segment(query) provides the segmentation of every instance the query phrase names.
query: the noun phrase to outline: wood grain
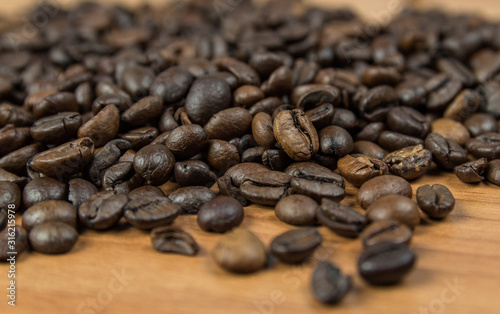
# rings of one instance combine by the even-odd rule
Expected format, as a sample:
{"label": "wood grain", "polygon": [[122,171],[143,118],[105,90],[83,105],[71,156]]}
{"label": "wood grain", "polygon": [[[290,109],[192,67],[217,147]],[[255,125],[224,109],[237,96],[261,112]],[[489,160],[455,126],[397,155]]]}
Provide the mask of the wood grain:
{"label": "wood grain", "polygon": [[[323,227],[318,228],[325,239],[313,260],[305,265],[292,266],[274,262],[268,269],[249,275],[232,275],[217,267],[209,254],[221,235],[202,232],[198,227],[194,216],[180,216],[174,224],[192,234],[202,248],[198,257],[161,254],[152,249],[148,233],[127,226],[108,232],[85,231],[69,255],[50,256],[32,252],[22,254],[17,261],[17,308],[8,307],[6,296],[1,298],[0,313],[207,313],[264,313],[497,313],[500,309],[499,287],[500,277],[500,211],[499,207],[500,187],[484,183],[467,186],[450,173],[430,174],[411,183],[415,191],[420,185],[440,183],[448,186],[457,199],[456,208],[448,218],[440,222],[426,220],[416,229],[412,245],[418,256],[417,267],[400,286],[392,287],[372,287],[363,282],[356,273],[356,261],[361,249],[360,241],[341,238]],[[354,289],[338,307],[327,307],[315,301],[310,292],[309,282],[313,263],[326,258],[336,264],[346,273],[354,276]],[[242,225],[255,233],[267,246],[273,237],[291,228],[277,219],[272,209],[258,206],[249,206],[245,211],[246,216]],[[461,1],[443,1],[442,4],[459,8],[477,8],[493,16],[500,16],[500,10],[493,1],[477,0],[473,2]],[[372,10],[387,7],[387,1],[359,1],[354,4],[368,16]],[[5,289],[8,283],[8,266],[3,263],[0,267],[0,286]],[[16,4],[4,1],[0,7],[4,13],[26,4],[25,0],[17,0]],[[357,190],[348,184],[346,198],[342,203],[355,206],[354,196]]]}

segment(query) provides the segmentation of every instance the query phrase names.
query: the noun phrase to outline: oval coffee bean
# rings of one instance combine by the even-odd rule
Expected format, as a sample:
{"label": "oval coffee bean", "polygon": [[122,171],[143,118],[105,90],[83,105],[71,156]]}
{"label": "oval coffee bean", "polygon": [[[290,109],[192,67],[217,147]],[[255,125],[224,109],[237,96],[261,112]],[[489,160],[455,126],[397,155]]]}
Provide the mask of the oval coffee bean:
{"label": "oval coffee bean", "polygon": [[90,197],[98,192],[97,187],[88,181],[80,178],[75,178],[70,180],[68,184],[69,188],[68,197],[68,201],[72,204],[77,208],[86,200]]}
{"label": "oval coffee bean", "polygon": [[219,196],[202,205],[198,213],[197,220],[198,224],[202,230],[209,232],[215,232],[222,233],[240,225],[244,217],[244,211],[242,206],[239,201],[231,197],[223,196]]}
{"label": "oval coffee bean", "polygon": [[442,136],[436,133],[430,133],[425,140],[425,148],[431,152],[433,157],[434,162],[443,168],[450,170],[457,166],[466,162],[467,160],[467,153],[462,147],[452,140],[446,139]]}
{"label": "oval coffee bean", "polygon": [[441,219],[447,216],[453,209],[455,205],[455,199],[452,194],[447,187],[439,184],[435,184],[431,186],[429,185],[420,186],[417,190],[416,198],[419,208],[431,218],[437,219]]}
{"label": "oval coffee bean", "polygon": [[322,153],[328,155],[332,155],[337,158],[340,158],[348,154],[352,151],[353,147],[353,140],[350,134],[344,129],[340,127],[331,125],[324,128],[319,132],[319,138],[320,148]]}
{"label": "oval coffee bean", "polygon": [[440,118],[433,121],[431,125],[431,132],[440,134],[442,136],[447,139],[453,140],[461,146],[465,146],[467,142],[470,138],[470,133],[464,125],[459,122],[452,119],[446,118]]}
{"label": "oval coffee bean", "polygon": [[78,240],[78,233],[74,227],[59,221],[55,221],[51,222],[46,222],[35,226],[29,233],[29,241],[31,246],[35,251],[47,254],[61,254],[70,251]]}
{"label": "oval coffee bean", "polygon": [[129,200],[131,200],[145,196],[154,197],[158,196],[165,197],[165,193],[159,188],[154,186],[145,185],[137,188],[129,192],[127,196]]}
{"label": "oval coffee bean", "polygon": [[358,191],[356,198],[357,203],[363,208],[368,208],[373,202],[381,197],[392,194],[402,195],[411,198],[412,196],[412,190],[411,186],[408,181],[400,177],[391,175],[383,175],[369,180],[362,185]]}
{"label": "oval coffee bean", "polygon": [[166,227],[157,227],[152,230],[150,235],[153,246],[154,249],[160,252],[167,253],[175,253],[184,255],[193,256],[197,254],[199,250],[199,246],[198,245],[191,235],[182,230],[174,228],[168,226]]}
{"label": "oval coffee bean", "polygon": [[214,139],[229,140],[236,137],[241,137],[249,132],[252,121],[252,116],[246,108],[234,107],[220,111],[212,116],[204,127],[206,133],[210,139]]}
{"label": "oval coffee bean", "polygon": [[500,185],[500,159],[495,159],[497,160],[493,160],[488,163],[488,167],[486,173],[486,179],[490,182],[496,185]]}
{"label": "oval coffee bean", "polygon": [[103,176],[102,182],[102,186],[104,190],[111,190],[115,191],[120,194],[128,194],[132,190],[138,187],[143,183],[143,177],[136,173],[134,169],[133,162],[129,161],[123,161],[125,162],[120,162],[108,168],[105,172]]}
{"label": "oval coffee bean", "polygon": [[202,161],[194,160],[188,160],[184,161],[175,163],[174,168],[174,174],[175,180],[179,185],[184,186],[211,186],[217,181],[217,176],[212,172],[207,164]]}
{"label": "oval coffee bean", "polygon": [[406,196],[393,194],[381,197],[372,203],[366,210],[366,217],[371,221],[385,220],[390,219],[398,221],[405,224],[413,229],[415,227],[420,223],[420,213],[417,204]]}
{"label": "oval coffee bean", "polygon": [[361,140],[362,141],[358,141],[354,142],[353,147],[352,153],[366,155],[364,156],[375,158],[381,160],[388,154],[388,151],[384,149],[375,143],[367,141]]}
{"label": "oval coffee bean", "polygon": [[368,221],[364,215],[349,207],[338,203],[329,199],[323,198],[320,206],[317,211],[317,218],[319,222],[337,234],[345,237],[349,237],[353,238],[357,237],[368,223]]}
{"label": "oval coffee bean", "polygon": [[338,169],[341,175],[348,181],[352,184],[357,187],[361,186],[363,183],[374,177],[387,174],[389,171],[387,164],[378,159],[366,156],[359,154],[354,154],[352,155],[347,155],[338,160]]}
{"label": "oval coffee bean", "polygon": [[180,209],[179,205],[173,203],[165,197],[154,197],[145,196],[131,200],[124,206],[124,215],[128,222],[135,227],[141,229],[151,229],[163,225],[170,224],[180,213]]}
{"label": "oval coffee bean", "polygon": [[79,138],[91,138],[94,143],[96,147],[100,147],[104,145],[114,138],[118,132],[120,119],[118,109],[113,105],[108,105],[101,110],[87,122],[79,128],[77,133]]}
{"label": "oval coffee bean", "polygon": [[76,228],[77,222],[77,209],[68,202],[59,200],[49,200],[37,203],[26,210],[23,215],[22,224],[23,228],[29,232],[34,226],[47,222],[57,221],[62,222]]}
{"label": "oval coffee bean", "polygon": [[500,159],[500,133],[486,133],[469,140],[467,143],[467,149],[474,157],[479,158],[486,158],[489,160]]}
{"label": "oval coffee bean", "polygon": [[475,183],[480,182],[484,180],[485,173],[488,166],[488,162],[486,158],[481,158],[474,161],[464,163],[455,167],[454,170],[455,175],[462,181],[466,183]]}
{"label": "oval coffee bean", "polygon": [[67,185],[54,179],[45,177],[37,178],[32,180],[24,187],[23,194],[23,202],[26,208],[29,208],[34,205],[40,202],[50,200],[66,200],[68,193],[68,189]]}
{"label": "oval coffee bean", "polygon": [[21,191],[16,183],[4,181],[0,181],[0,211],[7,213],[9,209],[17,212],[20,208],[22,197]]}
{"label": "oval coffee bean", "polygon": [[95,185],[99,187],[102,186],[102,181],[105,171],[110,167],[117,163],[120,158],[127,150],[131,148],[130,142],[120,139],[116,139],[109,142],[103,147],[98,151],[95,154],[88,168],[88,171],[90,179]]}
{"label": "oval coffee bean", "polygon": [[188,92],[193,80],[193,77],[188,70],[180,66],[173,66],[162,72],[158,75],[153,82],[150,88],[150,94],[156,96],[161,97],[162,101],[166,104],[174,103],[181,100]]}
{"label": "oval coffee bean", "polygon": [[498,126],[496,121],[491,115],[484,113],[478,113],[474,114],[464,121],[464,125],[466,126],[470,133],[472,137],[475,137],[487,133],[494,132],[498,132]]}
{"label": "oval coffee bean", "polygon": [[185,159],[192,157],[199,153],[207,147],[208,143],[208,136],[205,131],[200,125],[194,124],[184,125],[178,127],[171,131],[170,135],[168,137],[165,144],[169,150],[173,153],[176,158]]}
{"label": "oval coffee bean", "polygon": [[251,127],[253,136],[256,142],[260,145],[266,147],[271,147],[275,144],[276,140],[274,136],[273,129],[273,124],[272,119],[270,115],[264,112],[258,112],[253,118]]}
{"label": "oval coffee bean", "polygon": [[226,141],[218,140],[210,140],[208,144],[207,157],[208,164],[213,168],[218,171],[225,171],[232,167],[240,162],[240,156],[236,147],[236,146]]}
{"label": "oval coffee bean", "polygon": [[13,231],[12,228],[7,228],[2,231],[0,229],[0,261],[7,262],[12,255],[7,253],[12,252],[11,247],[12,243],[10,238],[14,237],[14,243],[16,255],[15,254],[16,259],[24,250],[28,244],[28,234],[26,230],[19,225],[15,225]]}
{"label": "oval coffee bean", "polygon": [[395,220],[391,220],[378,220],[373,222],[365,228],[362,232],[360,236],[362,240],[364,248],[386,242],[408,245],[410,243],[412,235],[412,231],[407,225]]}
{"label": "oval coffee bean", "polygon": [[207,123],[214,114],[229,107],[231,102],[231,91],[229,85],[223,79],[213,76],[208,75],[197,79],[192,84],[186,97],[185,108],[189,117],[193,123],[204,125]]}
{"label": "oval coffee bean", "polygon": [[268,171],[264,172],[260,172],[246,175],[240,187],[242,195],[248,200],[257,204],[274,206],[282,197],[287,195],[290,182],[291,176],[285,173],[276,171]]}
{"label": "oval coffee bean", "polygon": [[145,126],[148,122],[153,121],[162,113],[163,107],[163,102],[161,97],[155,96],[150,96],[141,99],[126,110],[122,114],[121,119],[125,122],[133,126]]}
{"label": "oval coffee bean", "polygon": [[300,228],[296,229],[290,230],[279,235],[273,239],[270,245],[270,252],[280,260],[285,263],[292,264],[300,263],[304,261],[312,255],[316,249],[322,242],[322,238],[318,231],[314,228]]}
{"label": "oval coffee bean", "polygon": [[120,219],[123,215],[124,207],[128,200],[127,195],[119,194],[113,191],[102,191],[92,196],[81,204],[78,210],[78,215],[81,222],[87,227],[91,229],[101,230],[110,228],[117,224]]}
{"label": "oval coffee bean", "polygon": [[430,130],[431,124],[427,117],[418,111],[412,108],[408,107],[397,107],[390,110],[387,115],[387,125],[390,130],[407,135],[416,137],[420,138],[424,138],[428,134]]}
{"label": "oval coffee bean", "polygon": [[33,139],[44,144],[53,144],[58,145],[72,138],[82,124],[82,118],[80,114],[76,112],[62,112],[55,115],[42,118],[36,121],[30,129],[30,134]]}
{"label": "oval coffee bean", "polygon": [[208,188],[203,186],[189,186],[180,188],[170,193],[167,198],[173,203],[179,205],[182,214],[197,214],[200,208],[206,203],[210,201],[216,197],[215,193]]}
{"label": "oval coffee bean", "polygon": [[352,286],[352,278],[341,273],[340,269],[336,267],[332,264],[326,261],[323,261],[318,263],[313,272],[311,283],[313,293],[316,299],[323,303],[330,304],[338,304],[342,299],[350,290]]}
{"label": "oval coffee bean", "polygon": [[388,166],[391,172],[408,180],[414,179],[424,175],[431,165],[432,159],[432,153],[428,150],[423,148],[423,147],[420,143],[419,145],[407,147],[397,151],[388,154],[383,160]]}
{"label": "oval coffee bean", "polygon": [[171,175],[175,162],[174,154],[164,145],[147,145],[139,150],[135,155],[134,160],[134,168],[137,174],[142,176],[146,184],[159,186],[167,182]]}
{"label": "oval coffee bean", "polygon": [[277,218],[286,223],[293,225],[301,226],[308,225],[315,225],[317,222],[316,215],[316,211],[319,205],[316,201],[309,197],[304,195],[294,194],[295,195],[290,195],[283,198],[276,204],[275,209],[275,213]]}
{"label": "oval coffee bean", "polygon": [[378,144],[383,148],[387,150],[392,152],[410,146],[414,146],[419,144],[423,144],[423,140],[419,138],[402,134],[400,133],[389,131],[383,131],[380,135],[378,139]]}

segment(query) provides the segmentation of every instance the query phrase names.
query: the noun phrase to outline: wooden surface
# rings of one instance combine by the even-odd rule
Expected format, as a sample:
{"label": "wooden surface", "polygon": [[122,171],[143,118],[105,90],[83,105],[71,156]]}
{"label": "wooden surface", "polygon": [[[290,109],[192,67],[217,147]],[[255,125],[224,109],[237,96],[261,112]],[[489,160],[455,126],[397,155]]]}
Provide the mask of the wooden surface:
{"label": "wooden surface", "polygon": [[[107,232],[84,231],[71,253],[59,256],[51,256],[27,251],[19,257],[16,265],[17,283],[17,308],[8,307],[5,295],[1,298],[0,313],[249,313],[455,313],[500,313],[499,289],[500,285],[500,187],[489,184],[468,185],[460,181],[452,174],[431,174],[412,182],[415,191],[419,185],[439,183],[447,185],[457,199],[456,208],[448,218],[441,222],[426,221],[416,229],[412,245],[418,256],[416,268],[401,285],[392,287],[372,287],[363,282],[356,273],[356,262],[361,250],[361,241],[342,238],[323,227],[318,228],[325,240],[310,263],[293,267],[275,262],[267,269],[250,275],[236,275],[225,272],[218,267],[209,255],[221,235],[202,232],[197,225],[194,216],[181,216],[173,224],[192,234],[201,247],[198,257],[161,254],[152,249],[148,232],[127,227]],[[326,258],[335,263],[346,273],[354,276],[354,288],[339,306],[331,307],[316,302],[310,292],[310,278],[313,263]],[[278,220],[270,208],[253,206],[246,208],[242,226],[253,231],[267,246],[273,237],[293,227]],[[468,3],[461,1],[444,1],[457,4],[452,9],[470,8],[471,4],[490,15],[500,16],[500,9],[495,1],[478,0]],[[369,15],[372,9],[387,7],[389,1],[359,1],[355,4]],[[8,282],[8,265],[0,264],[0,285],[5,293]],[[348,184],[346,200],[342,204],[355,205],[354,196],[357,190]],[[17,6],[5,0],[0,7],[4,13]],[[16,1],[20,6],[27,2]]]}

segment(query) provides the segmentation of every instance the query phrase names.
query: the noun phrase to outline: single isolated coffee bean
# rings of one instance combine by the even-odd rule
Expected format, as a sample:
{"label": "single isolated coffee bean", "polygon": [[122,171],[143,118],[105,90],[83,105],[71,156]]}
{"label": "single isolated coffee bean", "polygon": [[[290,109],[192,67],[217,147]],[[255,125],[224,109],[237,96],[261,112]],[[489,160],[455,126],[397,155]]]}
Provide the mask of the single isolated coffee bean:
{"label": "single isolated coffee bean", "polygon": [[439,184],[435,184],[431,186],[429,185],[420,186],[417,190],[416,198],[419,208],[431,218],[436,219],[441,219],[447,216],[453,209],[455,205],[455,199],[452,194],[448,188]]}
{"label": "single isolated coffee bean", "polygon": [[462,181],[466,183],[477,183],[483,181],[485,177],[486,170],[488,166],[488,160],[485,158],[481,158],[474,161],[464,163],[455,167],[454,170],[455,175]]}
{"label": "single isolated coffee bean", "polygon": [[493,160],[488,163],[488,167],[486,173],[486,179],[490,182],[496,185],[500,185],[500,159],[495,159],[497,160]]}
{"label": "single isolated coffee bean", "polygon": [[368,223],[368,219],[362,214],[352,208],[338,203],[329,199],[323,198],[320,206],[317,211],[317,218],[319,222],[337,234],[345,237],[356,238]]}
{"label": "single isolated coffee bean", "polygon": [[217,264],[221,267],[229,271],[237,273],[249,273],[254,272],[265,267],[267,262],[267,255],[265,247],[261,240],[248,230],[238,227],[223,235],[213,250],[212,255]]}
{"label": "single isolated coffee bean", "polygon": [[127,203],[124,208],[124,216],[130,224],[139,229],[152,229],[159,226],[170,224],[180,213],[180,209],[179,205],[173,203],[165,197],[154,197],[144,196],[132,200]]}
{"label": "single isolated coffee bean", "polygon": [[65,223],[58,221],[53,221],[36,225],[29,233],[29,243],[34,250],[41,253],[50,254],[61,254],[66,253],[72,249],[78,239],[78,233],[74,227]]}
{"label": "single isolated coffee bean", "polygon": [[388,154],[383,160],[388,166],[391,172],[408,180],[411,180],[419,177],[425,174],[425,173],[431,165],[432,157],[432,153],[428,150],[423,148],[423,147],[420,143],[419,145],[407,147],[397,151]]}
{"label": "single isolated coffee bean", "polygon": [[391,285],[399,283],[412,269],[414,267],[416,260],[416,256],[406,245],[394,243],[385,243],[387,242],[374,245],[367,248],[362,252],[358,259],[358,270],[362,278],[371,284],[376,285]]}
{"label": "single isolated coffee bean", "polygon": [[199,250],[199,246],[190,234],[182,230],[168,226],[158,227],[152,230],[150,235],[153,247],[156,250],[163,253],[173,253],[185,255],[189,256],[193,256],[197,254]]}
{"label": "single isolated coffee bean", "polygon": [[208,188],[203,186],[189,186],[180,188],[170,193],[167,197],[172,203],[179,205],[182,214],[197,214],[199,210],[202,206],[216,197],[215,193]]}
{"label": "single isolated coffee bean", "polygon": [[412,190],[411,186],[408,181],[400,177],[391,175],[383,175],[369,180],[362,185],[358,191],[356,198],[357,203],[363,208],[365,209],[378,199],[384,196],[392,194],[402,195],[411,199],[412,195]]}
{"label": "single isolated coffee bean", "polygon": [[313,272],[311,283],[313,294],[318,301],[328,304],[338,304],[350,290],[352,286],[352,278],[341,273],[340,269],[329,262],[323,261],[318,263]]}
{"label": "single isolated coffee bean", "polygon": [[319,206],[317,202],[311,198],[307,196],[298,194],[293,194],[295,195],[290,195],[283,198],[276,204],[275,209],[275,214],[277,218],[286,223],[299,226],[313,225],[317,224],[316,213],[318,206]]}
{"label": "single isolated coffee bean", "polygon": [[396,220],[407,225],[412,229],[420,223],[420,213],[417,204],[406,196],[392,194],[381,197],[372,203],[366,210],[366,217],[371,221],[385,220],[389,219]]}
{"label": "single isolated coffee bean", "polygon": [[10,228],[6,228],[0,231],[0,261],[7,262],[12,255],[7,253],[14,251],[11,249],[12,243],[10,238],[14,237],[14,241],[16,256],[17,257],[22,253],[28,244],[28,232],[24,228],[19,225],[15,225],[13,230]]}
{"label": "single isolated coffee bean", "polygon": [[244,216],[244,211],[242,206],[239,201],[231,197],[225,196],[219,196],[202,205],[198,213],[197,220],[198,224],[202,230],[209,232],[214,232],[223,233],[230,230],[235,227],[239,226],[243,220]]}
{"label": "single isolated coffee bean", "polygon": [[355,186],[358,187],[370,179],[374,177],[384,175],[388,173],[389,169],[386,163],[378,159],[372,157],[366,156],[359,154],[354,154],[350,155],[347,155],[338,160],[338,169],[341,175],[349,182]]}
{"label": "single isolated coffee bean", "polygon": [[322,238],[318,231],[314,228],[308,227],[310,228],[302,228],[290,230],[283,233],[273,239],[270,245],[270,252],[280,260],[285,263],[292,264],[300,263],[304,261],[312,255],[316,249],[322,242]]}
{"label": "single isolated coffee bean", "polygon": [[385,243],[385,242],[409,245],[412,237],[412,231],[407,225],[400,222],[396,220],[387,219],[385,220],[378,220],[373,222],[365,228],[362,232],[360,236],[364,247],[369,247],[381,243]]}
{"label": "single isolated coffee bean", "polygon": [[102,191],[92,196],[81,204],[78,210],[78,216],[80,221],[87,227],[91,229],[101,230],[110,228],[117,224],[124,212],[124,207],[128,200],[127,196],[123,194],[118,194],[113,191]]}

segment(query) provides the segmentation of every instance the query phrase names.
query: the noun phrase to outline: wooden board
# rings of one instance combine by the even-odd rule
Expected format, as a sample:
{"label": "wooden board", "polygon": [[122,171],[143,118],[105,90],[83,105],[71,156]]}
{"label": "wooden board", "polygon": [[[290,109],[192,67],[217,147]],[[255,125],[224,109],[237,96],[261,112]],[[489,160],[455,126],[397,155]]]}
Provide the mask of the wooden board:
{"label": "wooden board", "polygon": [[[372,287],[363,282],[356,273],[356,262],[361,250],[361,241],[339,237],[323,227],[318,228],[325,240],[311,262],[296,267],[275,262],[268,269],[249,275],[236,275],[225,272],[218,267],[209,255],[221,235],[201,232],[193,216],[182,216],[175,221],[175,225],[192,234],[202,248],[198,257],[161,254],[152,249],[148,232],[126,227],[108,232],[85,231],[69,255],[50,256],[32,252],[22,254],[16,263],[17,305],[15,309],[7,305],[7,297],[1,297],[0,313],[219,313],[246,313],[250,314],[297,313],[498,313],[500,309],[499,289],[500,285],[500,187],[489,184],[468,185],[460,181],[452,174],[431,174],[412,182],[414,189],[424,184],[440,183],[448,186],[457,199],[457,205],[453,213],[442,222],[426,221],[416,229],[412,245],[418,255],[417,268],[401,285],[393,287]],[[336,264],[346,273],[354,276],[354,288],[338,307],[328,307],[315,301],[310,292],[310,278],[313,263],[326,258]],[[270,208],[251,206],[246,209],[243,226],[254,232],[267,246],[273,237],[292,228],[278,220]],[[469,8],[473,5],[492,16],[500,16],[500,10],[495,1],[477,0],[470,3],[463,1],[442,1],[456,9],[462,7]],[[369,16],[372,10],[380,10],[388,6],[389,1],[357,1],[356,6]],[[0,285],[5,293],[8,282],[8,265],[0,264]],[[2,14],[26,4],[24,0],[15,3],[5,1],[0,6]],[[355,187],[348,185],[346,198],[342,203],[354,206]]]}

